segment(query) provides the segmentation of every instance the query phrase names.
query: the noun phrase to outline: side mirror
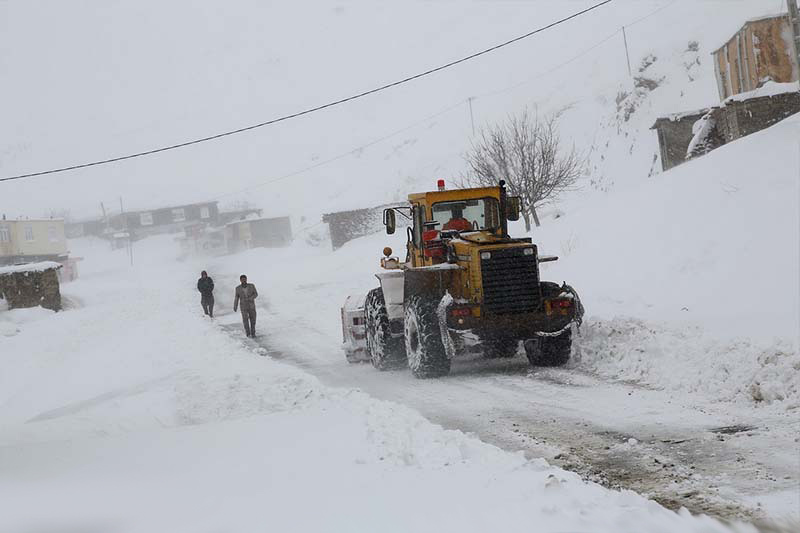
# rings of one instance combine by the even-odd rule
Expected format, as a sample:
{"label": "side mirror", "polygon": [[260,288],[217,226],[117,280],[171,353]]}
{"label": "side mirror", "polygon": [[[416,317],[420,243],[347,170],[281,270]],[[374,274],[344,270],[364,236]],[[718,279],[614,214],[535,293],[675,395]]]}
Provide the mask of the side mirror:
{"label": "side mirror", "polygon": [[507,220],[511,221],[515,221],[519,220],[520,216],[521,206],[521,202],[520,197],[515,196],[513,197],[508,197],[506,207],[506,216]]}
{"label": "side mirror", "polygon": [[389,236],[395,233],[396,225],[396,215],[393,209],[385,209],[384,211],[383,222],[386,228],[386,232]]}

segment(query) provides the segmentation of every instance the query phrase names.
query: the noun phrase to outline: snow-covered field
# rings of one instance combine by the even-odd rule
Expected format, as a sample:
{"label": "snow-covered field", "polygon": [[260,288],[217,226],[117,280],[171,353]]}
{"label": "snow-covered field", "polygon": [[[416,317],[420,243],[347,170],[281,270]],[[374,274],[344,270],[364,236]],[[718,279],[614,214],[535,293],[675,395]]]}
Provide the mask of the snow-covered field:
{"label": "snow-covered field", "polygon": [[[172,262],[174,242],[166,236],[141,242],[135,267],[129,267],[124,252],[111,252],[97,241],[73,243],[85,256],[81,280],[63,288],[70,305],[65,312],[14,311],[3,313],[3,322],[14,322],[16,332],[0,338],[0,531],[375,531],[482,531],[499,528],[510,531],[727,531],[713,519],[672,512],[629,491],[610,491],[547,463],[501,450],[457,431],[443,430],[407,407],[374,399],[354,389],[332,389],[302,370],[263,356],[263,350],[231,337],[202,316],[193,288],[196,266]],[[220,286],[217,306],[222,312],[229,304]],[[273,293],[270,282],[263,278],[262,293]]]}

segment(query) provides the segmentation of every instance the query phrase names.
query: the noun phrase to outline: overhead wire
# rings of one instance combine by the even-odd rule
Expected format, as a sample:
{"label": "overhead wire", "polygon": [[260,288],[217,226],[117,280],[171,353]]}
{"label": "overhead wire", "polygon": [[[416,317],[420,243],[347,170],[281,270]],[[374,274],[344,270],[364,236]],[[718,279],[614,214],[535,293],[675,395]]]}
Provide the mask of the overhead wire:
{"label": "overhead wire", "polygon": [[[469,98],[460,101],[453,105],[445,108],[416,122],[361,145],[316,163],[288,173],[256,183],[245,188],[212,197],[216,199],[220,199],[251,191],[291,177],[297,176],[360,152],[366,149],[389,139],[399,134],[410,130],[431,120],[447,113],[469,102]],[[550,74],[570,64],[591,52],[621,33],[621,28],[593,44],[569,59],[551,68],[541,72],[530,78],[501,89],[480,94],[471,98],[476,99],[496,96],[518,88]],[[640,22],[675,4],[678,0],[674,0],[625,25],[631,26]]]}
{"label": "overhead wire", "polygon": [[247,126],[211,135],[157,148],[100,160],[41,171],[28,173],[0,178],[0,182],[18,180],[59,173],[108,164],[130,159],[148,156],[189,146],[211,141],[249,131],[303,116],[371,95],[422,78],[495,51],[547,30],[599,8],[614,0],[604,0],[591,6],[521,35],[498,44],[444,64],[356,94],[320,105]]}
{"label": "overhead wire", "polygon": [[467,103],[466,99],[447,107],[414,123],[358,146],[347,151],[305,167],[252,185],[239,190],[215,196],[216,199],[223,198],[251,191],[256,189],[306,172],[320,167],[360,152],[374,145],[389,139],[401,133],[405,132],[430,121],[455,109]]}

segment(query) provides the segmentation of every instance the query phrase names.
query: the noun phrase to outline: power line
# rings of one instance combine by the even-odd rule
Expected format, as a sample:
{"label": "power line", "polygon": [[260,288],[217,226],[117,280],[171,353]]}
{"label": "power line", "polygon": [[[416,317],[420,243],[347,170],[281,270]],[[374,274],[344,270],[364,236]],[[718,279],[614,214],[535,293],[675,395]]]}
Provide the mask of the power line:
{"label": "power line", "polygon": [[224,198],[259,188],[275,182],[280,181],[298,175],[352,155],[418,126],[449,112],[467,103],[467,100],[462,100],[455,104],[441,110],[409,125],[347,151],[318,162],[312,165],[255,184],[236,191],[223,194],[213,197],[216,199]]}
{"label": "power line", "polygon": [[[213,197],[217,199],[224,198],[251,191],[270,184],[299,175],[336,161],[340,160],[416,127],[465,104],[471,104],[473,100],[500,95],[542,78],[574,62],[607,42],[623,31],[617,30],[610,34],[565,61],[522,81],[507,87],[470,97],[400,129],[339,154],[305,167],[255,184],[241,189]],[[626,24],[627,27],[633,26],[675,4],[677,0],[674,0],[631,22]],[[474,116],[472,119],[474,132]]]}
{"label": "power line", "polygon": [[149,150],[101,160],[42,171],[1,178],[0,182],[16,180],[92,167],[155,154],[226,137],[285,121],[326,109],[395,87],[435,73],[476,58],[512,44],[527,38],[587,13],[611,2],[613,0],[604,0],[596,4],[539,28],[499,44],[450,62],[378,87],[324,104],[255,124],[224,132],[175,144]]}

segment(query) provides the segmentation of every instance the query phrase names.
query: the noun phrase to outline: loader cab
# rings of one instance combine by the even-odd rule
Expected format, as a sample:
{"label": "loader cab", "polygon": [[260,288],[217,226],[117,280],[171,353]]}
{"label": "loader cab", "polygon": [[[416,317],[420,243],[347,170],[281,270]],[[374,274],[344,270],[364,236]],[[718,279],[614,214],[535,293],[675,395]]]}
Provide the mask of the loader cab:
{"label": "loader cab", "polygon": [[430,266],[447,261],[446,242],[452,239],[480,234],[497,239],[507,238],[507,220],[518,220],[520,207],[519,197],[507,197],[503,181],[496,187],[488,187],[446,190],[442,179],[437,191],[412,194],[408,197],[410,207],[385,209],[384,222],[388,234],[394,234],[396,227],[396,212],[409,219],[406,262],[413,266]]}

